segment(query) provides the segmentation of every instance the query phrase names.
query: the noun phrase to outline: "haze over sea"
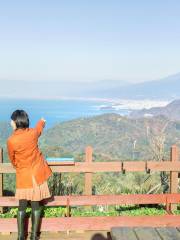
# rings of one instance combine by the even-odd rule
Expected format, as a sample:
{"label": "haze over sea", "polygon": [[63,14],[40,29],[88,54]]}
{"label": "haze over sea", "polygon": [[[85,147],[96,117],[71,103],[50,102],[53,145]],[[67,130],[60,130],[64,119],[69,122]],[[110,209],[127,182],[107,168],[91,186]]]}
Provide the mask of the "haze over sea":
{"label": "haze over sea", "polygon": [[127,100],[111,101],[101,99],[97,100],[80,100],[76,99],[66,100],[59,100],[61,99],[56,100],[18,99],[0,99],[0,121],[10,121],[10,116],[13,111],[17,109],[24,109],[29,114],[31,127],[33,127],[40,117],[44,117],[47,121],[46,128],[49,128],[53,126],[57,123],[74,119],[82,117],[82,118],[86,117],[93,116],[105,113],[117,113],[123,115],[128,115],[129,112],[134,109],[141,109],[145,107],[148,108],[155,106],[163,106],[168,103],[164,101],[153,101],[147,100],[139,101]]}

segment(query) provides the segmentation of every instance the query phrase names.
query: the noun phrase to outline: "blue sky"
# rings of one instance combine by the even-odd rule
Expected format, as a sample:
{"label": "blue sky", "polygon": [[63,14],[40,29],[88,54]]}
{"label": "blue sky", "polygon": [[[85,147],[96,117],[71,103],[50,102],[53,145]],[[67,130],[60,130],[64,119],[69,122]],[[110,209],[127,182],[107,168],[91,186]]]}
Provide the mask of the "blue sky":
{"label": "blue sky", "polygon": [[161,78],[176,73],[180,71],[180,1],[171,0],[153,0],[149,1],[139,0],[128,0],[124,1],[118,0],[68,0],[60,1],[50,0],[52,1],[43,0],[19,1],[8,0],[0,2],[0,80],[10,80],[51,81],[92,81],[113,80],[129,82],[135,82],[153,80]]}

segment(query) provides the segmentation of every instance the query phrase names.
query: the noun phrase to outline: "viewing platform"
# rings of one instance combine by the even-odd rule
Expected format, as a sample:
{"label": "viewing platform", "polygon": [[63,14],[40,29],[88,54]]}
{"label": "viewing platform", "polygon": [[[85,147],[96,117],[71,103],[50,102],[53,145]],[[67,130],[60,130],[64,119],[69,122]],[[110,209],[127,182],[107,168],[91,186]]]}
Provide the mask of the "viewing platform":
{"label": "viewing platform", "polygon": [[[80,239],[99,240],[120,240],[129,239],[127,240],[145,239],[150,235],[154,236],[158,235],[161,240],[180,239],[179,235],[180,223],[180,215],[174,215],[174,211],[180,202],[180,195],[178,192],[178,172],[180,172],[180,164],[177,146],[172,146],[169,161],[135,161],[97,162],[93,162],[92,157],[93,151],[91,147],[86,147],[85,158],[85,162],[75,162],[71,164],[49,164],[53,172],[57,172],[61,173],[68,172],[85,173],[85,182],[83,195],[77,195],[55,196],[50,199],[42,201],[45,206],[62,206],[66,207],[66,216],[62,217],[50,217],[41,219],[41,239],[72,239],[76,240]],[[125,175],[128,172],[143,172],[148,174],[152,171],[160,172],[163,171],[170,173],[170,191],[166,194],[135,194],[103,195],[92,195],[92,174],[98,172],[120,172]],[[118,206],[125,205],[148,205],[162,205],[166,214],[159,216],[99,216],[77,217],[71,215],[71,206],[107,206],[114,205]],[[10,163],[3,163],[3,155],[1,150],[0,159],[0,203],[1,211],[3,211],[3,207],[17,207],[18,203],[13,196],[3,196],[3,173],[14,173],[15,171]],[[0,239],[15,239],[17,232],[16,218],[0,218],[0,230],[1,232]],[[31,223],[29,218],[27,218],[27,228],[29,232],[31,228]],[[128,233],[130,235],[127,239]],[[142,237],[144,233],[144,239]]]}

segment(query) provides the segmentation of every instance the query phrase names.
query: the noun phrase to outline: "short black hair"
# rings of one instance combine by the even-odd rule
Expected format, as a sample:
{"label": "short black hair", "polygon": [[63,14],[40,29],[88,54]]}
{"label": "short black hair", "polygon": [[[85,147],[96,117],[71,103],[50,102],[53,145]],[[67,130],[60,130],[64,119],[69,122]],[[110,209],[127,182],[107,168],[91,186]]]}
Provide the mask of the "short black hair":
{"label": "short black hair", "polygon": [[17,129],[22,129],[29,128],[29,118],[27,113],[23,110],[17,110],[13,112],[11,116],[11,119],[15,122]]}

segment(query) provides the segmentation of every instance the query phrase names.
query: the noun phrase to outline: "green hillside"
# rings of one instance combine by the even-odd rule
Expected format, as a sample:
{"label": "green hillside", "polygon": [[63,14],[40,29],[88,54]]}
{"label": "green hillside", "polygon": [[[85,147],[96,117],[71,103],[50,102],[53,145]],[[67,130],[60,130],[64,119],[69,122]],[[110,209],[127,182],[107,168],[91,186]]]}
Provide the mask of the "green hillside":
{"label": "green hillside", "polygon": [[149,119],[142,118],[140,119],[128,119],[127,117],[123,117],[117,114],[106,114],[87,118],[81,118],[58,124],[44,133],[41,139],[41,147],[49,147],[60,147],[73,154],[82,153],[87,145],[92,145],[95,154],[99,154],[109,159],[121,158],[130,160],[136,153],[136,158],[146,159],[148,158],[152,158],[152,152],[149,148],[151,137],[157,138],[160,133],[162,128],[167,124],[167,127],[164,133],[165,143],[165,149],[168,151],[171,145],[175,143],[179,144],[180,136],[180,122],[169,122],[165,117],[160,117]]}

